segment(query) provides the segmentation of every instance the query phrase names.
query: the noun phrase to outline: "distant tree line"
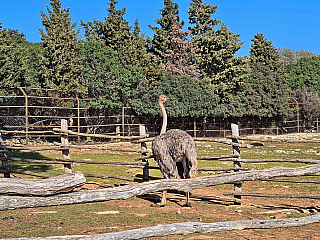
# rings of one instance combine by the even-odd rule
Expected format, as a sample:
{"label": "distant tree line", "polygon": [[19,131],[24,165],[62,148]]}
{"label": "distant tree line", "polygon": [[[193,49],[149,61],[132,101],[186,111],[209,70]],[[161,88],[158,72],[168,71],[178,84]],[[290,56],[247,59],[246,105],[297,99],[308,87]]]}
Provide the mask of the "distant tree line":
{"label": "distant tree line", "polygon": [[156,26],[148,26],[155,32],[152,37],[146,36],[141,30],[137,19],[132,27],[125,19],[126,8],[117,9],[117,1],[109,0],[106,15],[103,21],[94,19],[90,22],[80,22],[86,38],[78,38],[80,30],[72,22],[68,8],[64,9],[60,0],[50,0],[50,6],[46,6],[46,12],[40,11],[43,27],[40,31],[42,41],[38,43],[28,42],[23,34],[0,25],[0,87],[38,87],[56,89],[65,97],[94,98],[90,107],[112,111],[119,111],[123,106],[132,108],[136,114],[151,115],[161,115],[157,103],[158,94],[167,94],[172,100],[167,103],[168,114],[172,117],[236,117],[249,116],[283,118],[288,114],[288,98],[293,97],[304,103],[306,119],[319,115],[320,69],[320,56],[308,51],[295,51],[288,49],[277,49],[260,32],[253,36],[252,43],[248,57],[237,57],[236,53],[242,46],[240,35],[230,30],[222,21],[214,17],[218,7],[200,0],[191,0],[188,12],[190,27],[184,31],[185,22],[179,18],[179,6],[172,0],[164,0],[164,8],[160,10],[160,17],[155,20]]}

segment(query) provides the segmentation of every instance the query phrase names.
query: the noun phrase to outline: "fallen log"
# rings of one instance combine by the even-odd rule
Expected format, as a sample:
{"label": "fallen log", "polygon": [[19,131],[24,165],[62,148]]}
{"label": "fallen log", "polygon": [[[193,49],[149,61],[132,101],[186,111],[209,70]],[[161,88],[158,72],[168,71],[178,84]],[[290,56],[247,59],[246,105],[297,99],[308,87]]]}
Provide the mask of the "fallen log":
{"label": "fallen log", "polygon": [[[102,239],[116,240],[125,239],[130,240],[154,237],[160,237],[172,235],[185,235],[195,233],[210,233],[235,230],[256,229],[266,229],[283,228],[303,226],[314,223],[318,223],[320,220],[320,214],[316,214],[314,215],[297,218],[270,219],[266,220],[245,220],[221,222],[212,223],[194,222],[189,222],[168,224],[129,230],[118,232],[93,235],[74,235],[51,237],[41,237],[41,239],[55,240],[68,239],[81,240],[79,239],[96,240],[104,240]],[[35,240],[40,238],[22,238],[25,240]]]}
{"label": "fallen log", "polygon": [[257,197],[274,198],[303,198],[316,199],[320,199],[320,197],[319,195],[303,194],[276,194],[266,193],[248,192],[224,192],[223,194],[226,196],[230,196],[234,195],[243,196]]}
{"label": "fallen log", "polygon": [[[13,195],[35,196],[47,196],[64,192],[70,191],[77,187],[84,185],[86,180],[83,174],[79,172],[75,173],[58,175],[54,177],[43,179],[27,179],[5,178],[0,178],[0,194]],[[14,196],[11,198],[15,198]]]}
{"label": "fallen log", "polygon": [[266,170],[256,170],[223,174],[212,176],[199,177],[191,179],[168,179],[152,181],[143,183],[117,187],[108,189],[104,189],[74,192],[70,193],[55,195],[57,196],[39,197],[1,196],[0,198],[0,210],[4,210],[20,208],[48,206],[65,205],[69,204],[93,202],[121,199],[127,199],[131,197],[160,191],[171,190],[175,190],[185,192],[189,192],[192,190],[206,187],[243,181],[251,181],[268,179],[276,177],[296,177],[315,173],[320,171],[320,165],[318,164],[303,167],[293,168],[278,167]]}

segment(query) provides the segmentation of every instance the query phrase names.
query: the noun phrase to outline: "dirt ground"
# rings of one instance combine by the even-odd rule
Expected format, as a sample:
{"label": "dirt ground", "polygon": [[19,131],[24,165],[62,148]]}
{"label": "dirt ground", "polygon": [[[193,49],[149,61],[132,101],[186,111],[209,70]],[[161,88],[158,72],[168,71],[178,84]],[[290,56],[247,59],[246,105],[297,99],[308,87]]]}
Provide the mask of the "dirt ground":
{"label": "dirt ground", "polygon": [[[38,208],[2,211],[0,213],[0,239],[18,235],[13,232],[20,228],[25,235],[35,236],[31,228],[38,228],[37,236],[41,236],[88,235],[134,229],[160,224],[168,224],[178,222],[217,222],[243,220],[294,218],[320,213],[320,204],[319,199],[310,199],[302,198],[298,199],[282,198],[242,197],[242,205],[235,205],[231,201],[215,199],[211,200],[196,198],[192,198],[192,207],[185,207],[185,196],[173,193],[168,193],[168,204],[164,207],[158,207],[153,203],[159,201],[161,193],[138,197],[125,200],[116,200],[99,203],[83,204],[45,208]],[[320,240],[320,222],[300,227],[270,229],[238,230],[205,234],[175,235],[148,239],[154,240],[163,239],[198,239],[227,240],[235,239],[239,240],[274,239],[280,240],[305,239]],[[291,184],[281,183],[265,182],[244,182],[243,191],[249,191],[267,193],[303,193],[303,185],[299,188],[293,188]],[[193,194],[216,196],[220,198],[227,198],[222,193],[233,190],[233,186],[220,186],[194,190]],[[314,185],[308,189],[308,194],[319,195],[319,185]],[[78,218],[89,218],[78,222],[73,221],[67,214],[71,212]],[[100,185],[86,184],[83,188],[90,189],[98,188]]]}

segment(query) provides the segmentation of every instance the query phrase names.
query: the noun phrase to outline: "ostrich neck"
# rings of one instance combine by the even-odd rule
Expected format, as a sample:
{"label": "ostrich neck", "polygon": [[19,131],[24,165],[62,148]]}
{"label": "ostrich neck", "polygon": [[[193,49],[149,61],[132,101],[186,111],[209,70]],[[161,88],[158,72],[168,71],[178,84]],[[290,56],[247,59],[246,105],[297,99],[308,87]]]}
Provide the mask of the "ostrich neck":
{"label": "ostrich neck", "polygon": [[163,115],[163,119],[162,128],[160,134],[162,134],[166,132],[167,122],[167,116],[166,111],[162,102],[159,102],[159,105],[161,109]]}

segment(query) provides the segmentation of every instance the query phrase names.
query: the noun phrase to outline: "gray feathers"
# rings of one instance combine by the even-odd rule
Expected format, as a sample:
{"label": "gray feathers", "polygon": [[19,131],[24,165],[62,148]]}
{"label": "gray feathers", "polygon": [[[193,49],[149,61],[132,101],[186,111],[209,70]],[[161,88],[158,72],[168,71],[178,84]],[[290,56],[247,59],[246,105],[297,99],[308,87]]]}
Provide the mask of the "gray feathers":
{"label": "gray feathers", "polygon": [[[158,164],[162,173],[165,178],[191,178],[196,177],[197,173],[197,162],[196,145],[194,141],[190,135],[184,131],[178,129],[174,129],[166,132],[162,134],[157,136],[154,140],[152,145],[152,149],[155,160]],[[182,163],[183,169],[181,171],[181,166],[180,162]]]}

